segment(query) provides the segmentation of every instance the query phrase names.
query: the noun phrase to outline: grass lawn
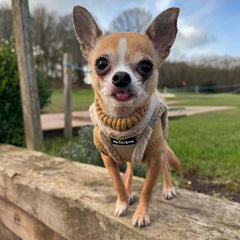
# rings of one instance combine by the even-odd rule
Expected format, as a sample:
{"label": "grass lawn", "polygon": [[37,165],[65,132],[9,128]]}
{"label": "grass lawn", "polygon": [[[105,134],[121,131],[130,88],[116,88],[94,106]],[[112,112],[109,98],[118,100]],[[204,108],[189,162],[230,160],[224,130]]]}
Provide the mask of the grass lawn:
{"label": "grass lawn", "polygon": [[[188,98],[189,102],[184,103],[184,105],[219,106],[236,106],[235,110],[222,111],[203,114],[175,120],[169,122],[169,134],[168,141],[171,146],[179,157],[181,161],[184,173],[192,171],[196,174],[205,178],[213,179],[217,181],[224,182],[228,180],[237,181],[240,183],[240,95],[205,95],[200,98]],[[187,99],[186,95],[183,99]]]}
{"label": "grass lawn", "polygon": [[[86,89],[82,90],[73,90],[72,93],[72,109],[73,111],[78,110],[84,110],[88,109],[88,108],[93,101],[94,97],[93,95],[93,91],[90,89]],[[43,110],[44,113],[56,113],[63,112],[64,110],[64,102],[63,91],[59,90],[54,90],[52,93],[50,101],[50,104],[46,107]]]}
{"label": "grass lawn", "polygon": [[[236,106],[236,110],[222,111],[203,114],[169,121],[169,133],[168,140],[169,144],[179,158],[181,162],[183,173],[186,179],[192,175],[218,183],[225,184],[230,182],[229,188],[240,192],[240,95],[235,94],[204,94],[194,95],[188,94],[184,95],[180,94],[175,100],[189,100],[183,105],[228,106]],[[93,95],[91,90],[77,91],[73,93],[73,109],[87,109],[89,105],[93,100]],[[61,138],[45,140],[46,145],[45,152],[55,155],[59,155],[60,149],[68,143]],[[59,112],[62,107],[62,98],[60,92],[56,91],[52,97],[52,104],[48,106],[47,111],[52,111]],[[70,141],[78,141],[78,138],[74,138]]]}

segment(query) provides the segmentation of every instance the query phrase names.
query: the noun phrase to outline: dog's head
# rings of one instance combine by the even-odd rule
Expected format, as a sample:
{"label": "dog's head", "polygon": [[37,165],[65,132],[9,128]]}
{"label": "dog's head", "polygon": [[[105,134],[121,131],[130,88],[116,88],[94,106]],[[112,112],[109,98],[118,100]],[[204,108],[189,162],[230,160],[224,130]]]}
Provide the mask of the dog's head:
{"label": "dog's head", "polygon": [[76,35],[81,47],[82,54],[92,67],[92,84],[93,88],[101,97],[104,104],[116,108],[121,106],[137,108],[146,103],[157,87],[158,73],[158,68],[162,61],[169,55],[170,49],[175,39],[177,31],[177,19],[179,12],[179,8],[170,8],[158,15],[149,26],[144,34],[129,32],[118,32],[103,36],[100,29],[91,15],[84,7],[75,6],[73,12],[73,18]]}

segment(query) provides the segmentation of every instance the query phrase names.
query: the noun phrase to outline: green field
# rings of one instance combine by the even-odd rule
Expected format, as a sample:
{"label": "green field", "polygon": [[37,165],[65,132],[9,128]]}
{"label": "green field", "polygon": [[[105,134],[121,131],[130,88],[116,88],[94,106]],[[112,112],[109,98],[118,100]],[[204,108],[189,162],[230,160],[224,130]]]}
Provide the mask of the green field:
{"label": "green field", "polygon": [[[94,96],[93,97],[93,92],[91,89],[88,89],[84,90],[76,90],[72,91],[72,110],[84,110],[88,109],[89,105],[93,102]],[[56,91],[53,91],[51,96],[50,103],[47,107],[44,108],[43,112],[46,113],[54,113],[63,112],[64,110],[64,102],[63,91],[59,90],[54,90]]]}
{"label": "green field", "polygon": [[[204,95],[199,98],[188,98],[189,102],[184,103],[184,105],[219,106],[236,106],[235,110],[222,111],[203,114],[175,120],[169,122],[169,134],[168,141],[181,160],[182,166],[184,172],[193,171],[199,175],[208,178],[214,178],[215,180],[223,182],[229,180],[240,181],[240,95],[224,95]],[[187,99],[186,95],[183,99]]]}
{"label": "green field", "polygon": [[[168,140],[169,144],[180,159],[182,167],[183,173],[186,179],[193,175],[202,179],[210,180],[211,182],[224,184],[231,183],[229,188],[240,191],[240,95],[235,94],[212,94],[206,95],[202,94],[196,95],[186,94],[184,95],[180,94],[175,100],[189,100],[183,105],[220,106],[234,106],[237,108],[233,110],[215,112],[198,115],[193,116],[170,121],[169,126],[169,133]],[[77,91],[73,92],[73,109],[86,109],[92,101],[93,97],[91,90],[85,90],[83,91]],[[45,151],[51,154],[59,154],[60,150],[67,142],[59,138],[57,139],[46,140],[46,147]],[[62,109],[61,107],[62,98],[59,92],[54,92],[52,99],[52,104],[47,108],[54,110]],[[78,141],[78,138],[73,138],[72,141]]]}

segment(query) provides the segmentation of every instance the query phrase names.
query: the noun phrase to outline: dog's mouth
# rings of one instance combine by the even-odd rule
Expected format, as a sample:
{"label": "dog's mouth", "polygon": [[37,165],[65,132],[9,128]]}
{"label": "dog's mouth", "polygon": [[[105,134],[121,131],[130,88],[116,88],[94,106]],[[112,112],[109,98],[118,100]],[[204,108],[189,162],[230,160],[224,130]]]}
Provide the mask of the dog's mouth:
{"label": "dog's mouth", "polygon": [[126,101],[132,98],[133,96],[133,94],[129,91],[125,91],[121,90],[119,91],[118,91],[112,94],[112,98],[113,96],[116,100],[121,101]]}

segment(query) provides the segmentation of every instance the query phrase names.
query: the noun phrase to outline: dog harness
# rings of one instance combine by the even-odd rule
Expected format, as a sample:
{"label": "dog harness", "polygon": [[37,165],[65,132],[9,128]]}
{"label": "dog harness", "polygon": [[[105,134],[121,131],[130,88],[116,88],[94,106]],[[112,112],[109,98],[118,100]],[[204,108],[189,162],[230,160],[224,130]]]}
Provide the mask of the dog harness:
{"label": "dog harness", "polygon": [[134,114],[127,118],[111,118],[104,113],[99,104],[97,98],[91,106],[89,110],[91,119],[94,125],[94,143],[97,149],[105,154],[110,156],[114,161],[122,163],[123,162],[130,161],[134,163],[140,163],[155,152],[163,151],[166,146],[167,126],[168,122],[167,115],[168,109],[165,103],[155,94],[152,95],[149,105],[138,109]]}

